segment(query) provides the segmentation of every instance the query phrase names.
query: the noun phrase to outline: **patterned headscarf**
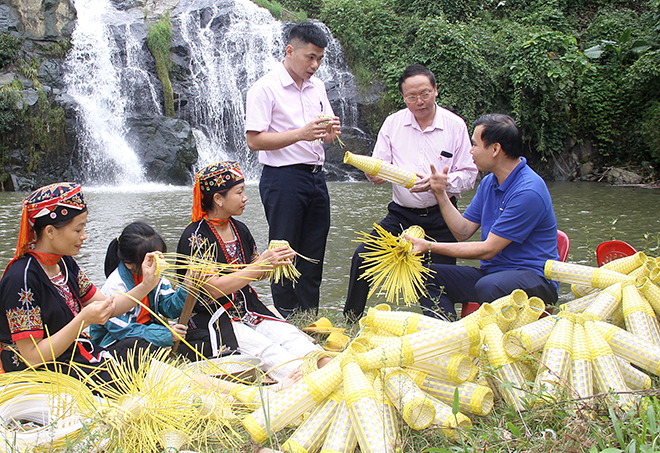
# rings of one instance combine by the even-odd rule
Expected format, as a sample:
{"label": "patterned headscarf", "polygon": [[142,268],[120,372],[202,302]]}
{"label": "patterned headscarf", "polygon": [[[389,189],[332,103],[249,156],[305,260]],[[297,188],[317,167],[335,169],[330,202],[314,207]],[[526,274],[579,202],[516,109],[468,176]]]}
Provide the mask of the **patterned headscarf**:
{"label": "patterned headscarf", "polygon": [[244,181],[244,177],[237,162],[228,161],[221,161],[207,166],[196,175],[194,187],[192,221],[195,222],[201,220],[205,215],[202,205],[202,201],[204,194],[214,193],[224,191]]}
{"label": "patterned headscarf", "polygon": [[17,246],[14,259],[24,255],[36,238],[34,227],[38,227],[55,224],[72,218],[86,211],[87,205],[79,184],[63,182],[49,185],[32,192],[23,202],[22,215]]}

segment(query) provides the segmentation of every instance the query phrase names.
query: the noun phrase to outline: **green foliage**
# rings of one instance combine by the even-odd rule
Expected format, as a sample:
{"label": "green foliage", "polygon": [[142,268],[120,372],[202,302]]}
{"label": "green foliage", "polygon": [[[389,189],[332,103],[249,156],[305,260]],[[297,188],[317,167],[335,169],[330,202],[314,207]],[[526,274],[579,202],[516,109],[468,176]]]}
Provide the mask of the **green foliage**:
{"label": "green foliage", "polygon": [[0,33],[0,68],[2,68],[8,64],[12,63],[17,56],[21,45],[21,40],[17,39],[6,33]]}
{"label": "green foliage", "polygon": [[[387,104],[391,110],[404,107],[397,86],[398,77],[406,66],[413,63],[425,64],[435,73],[438,84],[438,103],[463,117],[469,124],[482,114],[496,112],[508,113],[516,118],[523,132],[530,157],[536,160],[548,160],[568,149],[570,143],[589,141],[598,154],[596,163],[604,166],[633,164],[646,169],[650,178],[660,163],[658,151],[657,104],[660,100],[660,1],[632,2],[624,0],[490,0],[483,2],[472,0],[323,0],[319,15],[343,46],[348,61],[359,84],[367,87],[377,78],[388,87]],[[374,117],[368,121],[376,131],[383,119]]]}
{"label": "green foliage", "polygon": [[41,88],[41,84],[37,78],[40,61],[36,58],[32,58],[29,62],[21,59],[20,63],[19,72],[25,77],[32,80],[35,88]]}
{"label": "green foliage", "polygon": [[[16,149],[22,149],[27,159],[26,171],[32,171],[36,169],[43,157],[53,155],[60,155],[66,151],[65,118],[64,110],[57,104],[51,104],[42,90],[38,90],[38,100],[34,106],[27,106],[19,107],[23,97],[18,91],[4,86],[0,91],[0,161],[3,169],[9,158],[9,154]],[[5,171],[0,171],[0,180],[4,180],[6,176]]]}
{"label": "green foliage", "polygon": [[44,55],[53,58],[64,59],[69,51],[72,49],[72,44],[70,39],[64,39],[66,40],[59,41],[52,44],[43,51]]}
{"label": "green foliage", "polygon": [[282,4],[275,0],[251,0],[257,5],[268,10],[275,19],[286,20],[297,22],[302,22],[307,20],[307,13],[303,10],[293,10],[296,8],[312,7],[312,15],[314,11],[318,11],[318,5],[308,1],[291,0],[286,4],[293,5],[292,9],[285,8]]}
{"label": "green foliage", "polygon": [[644,141],[648,147],[652,159],[656,161],[660,161],[660,102],[654,101],[649,107],[645,113],[644,120],[641,124],[641,131]]}
{"label": "green foliage", "polygon": [[168,11],[156,24],[150,26],[147,38],[147,45],[155,59],[157,74],[163,86],[164,102],[165,115],[173,118],[175,115],[174,108],[173,91],[169,75],[169,71],[171,67],[170,50],[172,35],[171,24]]}
{"label": "green foliage", "polygon": [[571,133],[570,127],[573,120],[573,100],[580,81],[586,72],[595,70],[580,51],[575,38],[557,31],[547,31],[532,35],[528,41],[513,44],[510,49],[508,63],[513,91],[510,98],[512,111],[519,120],[524,135],[535,149],[544,157],[563,150],[563,141]]}
{"label": "green foliage", "polygon": [[9,89],[0,89],[0,135],[5,135],[21,125],[20,117],[19,114],[20,112],[16,105],[20,98],[20,95],[17,91]]}

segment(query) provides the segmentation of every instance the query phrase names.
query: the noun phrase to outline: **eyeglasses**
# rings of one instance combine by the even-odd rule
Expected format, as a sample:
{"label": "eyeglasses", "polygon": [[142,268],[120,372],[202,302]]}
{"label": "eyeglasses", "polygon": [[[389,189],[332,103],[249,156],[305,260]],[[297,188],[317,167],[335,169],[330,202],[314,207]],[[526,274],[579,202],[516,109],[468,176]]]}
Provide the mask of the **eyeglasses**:
{"label": "eyeglasses", "polygon": [[409,104],[417,102],[418,99],[421,99],[423,101],[427,101],[433,97],[433,92],[431,91],[427,91],[417,95],[412,95],[404,96],[404,102]]}

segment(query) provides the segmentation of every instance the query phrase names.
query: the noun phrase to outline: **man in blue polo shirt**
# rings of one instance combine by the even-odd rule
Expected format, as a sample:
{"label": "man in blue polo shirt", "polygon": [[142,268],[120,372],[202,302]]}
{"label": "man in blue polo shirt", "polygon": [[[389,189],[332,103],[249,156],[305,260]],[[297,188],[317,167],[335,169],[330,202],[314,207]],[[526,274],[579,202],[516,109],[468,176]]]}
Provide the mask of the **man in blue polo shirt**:
{"label": "man in blue polo shirt", "polygon": [[[445,190],[448,185],[447,168],[439,172],[432,167],[431,186],[437,197],[442,214],[458,243],[438,243],[412,238],[417,253],[431,252],[452,257],[481,260],[481,267],[442,265],[430,265],[435,272],[427,282],[428,297],[420,297],[420,304],[426,315],[456,319],[454,303],[475,302],[486,303],[508,294],[519,287],[531,297],[538,296],[547,304],[556,303],[558,285],[545,279],[543,270],[546,259],[558,260],[557,241],[557,225],[550,194],[542,178],[531,169],[522,155],[522,138],[514,120],[505,114],[488,114],[474,122],[471,153],[478,170],[490,173],[482,180],[472,201],[463,215],[450,201]],[[480,227],[482,240],[465,243]]]}

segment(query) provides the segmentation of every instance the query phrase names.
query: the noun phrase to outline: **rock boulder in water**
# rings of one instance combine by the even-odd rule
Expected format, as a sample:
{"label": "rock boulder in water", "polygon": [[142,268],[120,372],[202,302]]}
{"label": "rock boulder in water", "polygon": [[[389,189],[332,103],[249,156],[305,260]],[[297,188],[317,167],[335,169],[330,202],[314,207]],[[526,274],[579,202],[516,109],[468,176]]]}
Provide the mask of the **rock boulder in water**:
{"label": "rock boulder in water", "polygon": [[125,139],[134,150],[145,170],[147,179],[151,181],[180,185],[189,183],[193,165],[197,162],[198,154],[191,126],[186,121],[162,116],[151,116],[143,115],[127,119],[128,134]]}

